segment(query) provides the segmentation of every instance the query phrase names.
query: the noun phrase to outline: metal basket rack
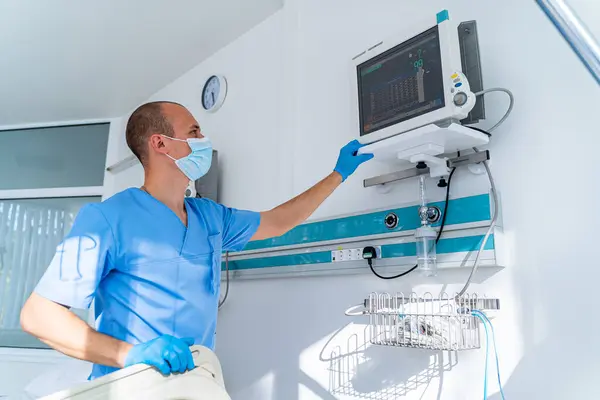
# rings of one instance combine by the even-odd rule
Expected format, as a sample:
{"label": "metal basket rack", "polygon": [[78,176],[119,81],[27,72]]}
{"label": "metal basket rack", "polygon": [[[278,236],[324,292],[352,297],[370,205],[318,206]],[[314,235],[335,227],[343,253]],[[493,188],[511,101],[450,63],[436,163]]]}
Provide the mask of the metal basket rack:
{"label": "metal basket rack", "polygon": [[364,309],[360,314],[369,316],[370,342],[377,345],[452,351],[476,349],[481,347],[480,326],[480,319],[471,312],[475,310],[483,311],[499,310],[500,304],[498,299],[490,298],[481,298],[476,294],[466,294],[460,297],[456,296],[451,297],[447,293],[443,293],[436,297],[429,293],[419,296],[414,292],[407,296],[402,293],[394,295],[387,293],[371,293],[364,303]]}

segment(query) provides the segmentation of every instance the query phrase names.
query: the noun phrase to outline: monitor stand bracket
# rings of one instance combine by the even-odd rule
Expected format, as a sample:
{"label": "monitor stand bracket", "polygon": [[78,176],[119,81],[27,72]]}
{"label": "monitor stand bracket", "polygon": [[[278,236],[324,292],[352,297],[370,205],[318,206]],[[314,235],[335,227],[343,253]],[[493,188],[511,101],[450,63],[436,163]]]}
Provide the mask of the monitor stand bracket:
{"label": "monitor stand bracket", "polygon": [[[477,164],[490,159],[490,154],[488,150],[457,157],[449,158],[445,160],[437,157],[431,157],[437,160],[441,161],[444,166],[435,165],[434,167],[429,166],[425,168],[412,168],[365,179],[363,182],[364,188],[389,184],[398,181],[415,177],[422,175],[432,173],[431,168],[444,168],[448,171],[454,168],[471,164]],[[415,160],[418,161],[423,161],[430,166],[431,160]],[[422,155],[428,157],[432,156]]]}

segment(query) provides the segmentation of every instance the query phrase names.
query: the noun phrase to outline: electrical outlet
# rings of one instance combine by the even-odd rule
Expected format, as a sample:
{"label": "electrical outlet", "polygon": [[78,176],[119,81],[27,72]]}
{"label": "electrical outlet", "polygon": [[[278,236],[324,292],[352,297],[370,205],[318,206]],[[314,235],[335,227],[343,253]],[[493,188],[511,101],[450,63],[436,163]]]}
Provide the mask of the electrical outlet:
{"label": "electrical outlet", "polygon": [[349,261],[362,260],[362,248],[356,248],[352,249],[335,250],[331,252],[332,258],[332,262],[338,262]]}

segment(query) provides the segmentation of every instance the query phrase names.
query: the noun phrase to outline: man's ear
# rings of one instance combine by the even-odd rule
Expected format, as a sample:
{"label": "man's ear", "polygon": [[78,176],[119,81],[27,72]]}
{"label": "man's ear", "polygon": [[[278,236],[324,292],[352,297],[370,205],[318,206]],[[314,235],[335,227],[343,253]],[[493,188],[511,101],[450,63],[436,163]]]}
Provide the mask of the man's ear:
{"label": "man's ear", "polygon": [[158,134],[154,134],[150,136],[149,141],[150,147],[154,150],[161,153],[166,153],[168,152],[164,137],[162,135]]}

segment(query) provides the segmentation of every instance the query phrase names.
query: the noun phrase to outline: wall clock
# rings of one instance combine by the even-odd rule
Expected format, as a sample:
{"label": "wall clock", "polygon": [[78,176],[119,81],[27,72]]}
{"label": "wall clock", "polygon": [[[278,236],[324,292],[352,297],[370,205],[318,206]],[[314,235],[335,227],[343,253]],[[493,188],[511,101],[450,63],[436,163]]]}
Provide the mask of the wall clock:
{"label": "wall clock", "polygon": [[205,111],[213,113],[217,111],[224,103],[227,93],[227,82],[224,76],[218,75],[213,75],[207,79],[204,85],[202,93],[202,105]]}

